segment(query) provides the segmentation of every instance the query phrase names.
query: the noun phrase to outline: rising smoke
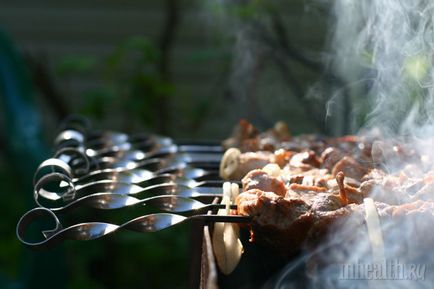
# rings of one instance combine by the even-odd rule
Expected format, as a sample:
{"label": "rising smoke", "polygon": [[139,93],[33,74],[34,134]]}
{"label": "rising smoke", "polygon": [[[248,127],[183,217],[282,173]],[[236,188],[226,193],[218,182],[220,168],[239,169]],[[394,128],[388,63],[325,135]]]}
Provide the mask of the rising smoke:
{"label": "rising smoke", "polygon": [[[319,249],[288,265],[269,288],[378,288],[382,289],[409,288],[434,288],[434,255],[431,247],[434,241],[432,210],[424,206],[433,200],[434,186],[426,181],[426,176],[432,174],[434,166],[434,73],[433,66],[434,40],[434,2],[430,0],[333,0],[330,52],[332,69],[349,83],[354,110],[353,119],[363,118],[363,132],[377,130],[379,136],[387,141],[391,139],[404,143],[419,156],[422,161],[413,163],[409,160],[395,162],[385,154],[387,144],[377,143],[373,147],[373,158],[378,148],[382,157],[374,161],[382,162],[382,169],[397,178],[404,177],[409,184],[412,178],[425,180],[419,184],[426,185],[422,195],[413,195],[409,187],[400,191],[391,185],[389,190],[374,191],[373,198],[378,200],[382,198],[389,204],[403,204],[421,200],[416,207],[417,214],[408,213],[401,217],[385,215],[387,205],[377,203],[376,208],[380,212],[381,229],[384,240],[384,258],[376,261],[366,226],[363,222],[363,211],[356,213],[347,222],[340,224]],[[379,276],[370,275],[374,270]]]}
{"label": "rising smoke", "polygon": [[404,134],[427,133],[427,129],[432,132],[434,105],[434,72],[432,68],[432,57],[434,46],[434,30],[433,21],[434,3],[429,0],[368,0],[364,1],[344,0],[334,1],[333,17],[334,21],[334,30],[331,45],[332,52],[334,56],[333,67],[348,83],[360,83],[353,92],[354,107],[363,107],[361,111],[354,110],[355,117],[361,114],[365,117],[365,128],[380,127],[385,133]]}
{"label": "rising smoke", "polygon": [[[310,86],[318,81],[322,74],[322,44],[325,33],[319,27],[324,25],[316,25],[316,21],[312,22],[311,18],[322,19],[319,7],[303,7],[304,1],[296,1],[290,4],[280,0],[261,1],[227,0],[203,1],[207,17],[206,21],[213,31],[221,37],[220,42],[231,55],[227,59],[229,63],[224,71],[225,81],[226,110],[236,121],[244,117],[261,129],[269,127],[279,120],[287,120],[290,130],[295,134],[305,132],[316,132],[327,134],[324,117],[325,113],[325,94],[320,85],[315,87]],[[313,29],[318,32],[319,38],[308,34],[304,35],[301,31]]]}
{"label": "rising smoke", "polygon": [[[434,173],[434,71],[432,66],[434,47],[434,2],[429,0],[330,0],[331,16],[329,50],[324,54],[326,65],[337,76],[344,80],[345,86],[332,95],[327,110],[327,116],[340,113],[336,106],[341,106],[343,89],[348,90],[352,105],[352,131],[376,131],[375,136],[387,141],[394,139],[391,144],[376,142],[373,146],[373,160],[386,172],[399,179],[402,173],[411,187],[402,190],[374,191],[373,198],[391,204],[399,205],[419,200],[433,200],[434,186],[428,183],[423,195],[411,195],[412,188],[425,185],[420,180],[430,172]],[[434,243],[432,209],[420,208],[420,213],[400,218],[388,216],[386,212],[381,216],[385,259],[373,260],[368,232],[363,220],[363,210],[335,230],[319,249],[288,265],[274,282],[269,283],[270,288],[379,288],[383,289],[402,288],[434,288],[434,274],[433,270],[434,255],[429,245]],[[256,35],[251,29],[231,21],[222,9],[220,17],[231,26],[235,41],[233,66],[231,70],[230,84],[239,99],[241,112],[249,93],[249,79],[255,66],[254,59],[255,55],[269,52],[252,36]],[[401,159],[395,160],[393,156],[396,143],[404,143],[421,157],[422,162],[411,163]],[[386,272],[375,280],[369,280],[369,276],[364,276],[375,262],[380,263],[381,268],[402,275],[391,276]],[[318,90],[314,89],[312,94],[319,95]],[[216,1],[223,5],[228,1]]]}

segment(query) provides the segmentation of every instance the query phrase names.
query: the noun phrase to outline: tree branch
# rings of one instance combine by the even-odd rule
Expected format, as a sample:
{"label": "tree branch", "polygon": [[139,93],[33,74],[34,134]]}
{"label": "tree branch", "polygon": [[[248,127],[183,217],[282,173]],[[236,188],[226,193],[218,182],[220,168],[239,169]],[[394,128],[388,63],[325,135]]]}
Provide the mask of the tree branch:
{"label": "tree branch", "polygon": [[288,62],[288,57],[286,49],[284,49],[279,45],[276,42],[262,25],[257,24],[255,28],[261,41],[265,43],[271,50],[269,53],[269,55],[274,62],[280,73],[283,80],[287,85],[299,102],[302,108],[306,115],[309,115],[314,122],[315,126],[319,129],[321,133],[326,133],[324,122],[321,117],[318,117],[318,114],[312,109],[318,105],[313,105],[309,99],[305,98],[304,93],[305,95],[302,85],[297,81],[296,76],[292,71]]}
{"label": "tree branch", "polygon": [[26,55],[26,61],[29,67],[34,84],[36,88],[40,91],[42,96],[46,99],[49,105],[58,119],[63,119],[69,114],[69,110],[62,98],[60,93],[51,78],[46,65],[29,55]]}
{"label": "tree branch", "polygon": [[319,62],[317,62],[308,58],[300,52],[295,49],[291,44],[289,39],[287,35],[287,31],[283,25],[279,15],[273,13],[272,18],[272,27],[277,37],[278,45],[277,47],[281,47],[287,54],[291,58],[295,60],[314,71],[323,71],[324,69],[323,65]]}
{"label": "tree branch", "polygon": [[[179,22],[179,0],[165,0],[166,11],[166,15],[164,24],[159,42],[160,56],[158,65],[158,69],[161,79],[169,83],[173,82],[170,67],[172,50],[175,40],[177,30],[177,26]],[[160,133],[167,134],[168,130],[168,123],[170,122],[168,110],[168,100],[169,96],[163,93],[160,97],[157,108],[159,118],[158,129]]]}
{"label": "tree branch", "polygon": [[[332,84],[342,90],[343,100],[343,120],[342,118],[343,126],[343,133],[345,134],[350,132],[350,122],[351,118],[352,104],[350,100],[350,96],[346,87],[345,81],[333,73],[323,65],[323,63],[312,60],[308,58],[292,46],[289,40],[287,32],[285,28],[279,15],[274,12],[271,17],[272,19],[272,27],[277,37],[278,45],[275,45],[275,48],[283,50],[285,55],[289,58],[294,60],[300,63],[306,67],[314,71],[320,71],[324,76],[327,82]],[[328,100],[326,98],[324,105]],[[325,127],[323,131],[326,131]]]}

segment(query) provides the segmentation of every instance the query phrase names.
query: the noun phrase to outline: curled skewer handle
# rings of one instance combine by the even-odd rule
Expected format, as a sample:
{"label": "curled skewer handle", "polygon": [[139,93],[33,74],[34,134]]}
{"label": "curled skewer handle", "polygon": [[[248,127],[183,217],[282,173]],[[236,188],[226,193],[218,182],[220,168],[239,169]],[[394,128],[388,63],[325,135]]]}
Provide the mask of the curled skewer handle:
{"label": "curled skewer handle", "polygon": [[[39,197],[42,196],[47,199],[52,200],[58,200],[62,199],[65,201],[69,201],[75,198],[76,191],[73,183],[71,178],[64,174],[54,172],[56,173],[51,173],[43,176],[35,185],[34,190],[34,199],[37,205],[41,207],[45,207],[39,202]],[[53,182],[57,182],[59,186],[63,182],[67,184],[66,191],[62,193],[56,192],[52,192],[45,189],[44,187]]]}
{"label": "curled skewer handle", "polygon": [[40,175],[43,170],[48,168],[51,169],[51,173],[56,171],[55,170],[55,169],[59,170],[67,176],[71,178],[72,178],[73,174],[72,169],[67,163],[59,159],[55,158],[50,158],[41,163],[36,170],[36,171],[33,178],[33,185],[37,185],[35,184],[40,181],[41,177]]}
{"label": "curled skewer handle", "polygon": [[91,162],[90,157],[88,157],[85,153],[83,148],[81,147],[75,148],[77,147],[65,147],[60,149],[55,153],[53,157],[57,159],[60,159],[68,163],[72,160],[71,154],[73,155],[77,155],[84,163],[84,167],[81,167],[77,169],[72,173],[76,174],[81,174],[79,175],[85,174],[89,172],[91,166]]}
{"label": "curled skewer handle", "polygon": [[58,147],[64,146],[65,143],[74,144],[79,146],[84,144],[85,140],[85,138],[83,134],[75,130],[65,130],[61,132],[60,132],[58,136],[56,138],[54,142],[55,146]]}
{"label": "curled skewer handle", "polygon": [[[43,249],[53,245],[61,239],[55,237],[57,232],[61,231],[62,227],[59,220],[55,214],[51,210],[44,208],[39,207],[31,210],[22,216],[18,222],[16,229],[16,234],[19,241],[25,245],[34,248]],[[30,224],[38,219],[44,217],[48,217],[54,220],[54,228],[50,230],[41,232],[42,236],[37,240],[29,240],[25,235],[26,230]],[[41,237],[45,237],[42,240]]]}
{"label": "curled skewer handle", "polygon": [[[86,206],[92,208],[108,210],[134,206],[141,204],[149,204],[165,211],[180,212],[192,211],[212,206],[208,204],[204,204],[192,198],[203,198],[221,196],[221,191],[216,188],[203,188],[206,193],[193,189],[180,189],[175,185],[171,183],[154,185],[138,191],[134,191],[136,187],[125,186],[119,187],[119,190],[94,192],[84,196],[76,198],[65,198],[65,196],[76,195],[80,193],[80,189],[75,189],[71,183],[68,183],[68,190],[64,194],[49,192],[43,189],[44,183],[35,187],[35,200],[38,205],[56,212],[69,210],[79,206]],[[43,182],[62,181],[69,182],[65,176],[52,174],[54,175],[44,177]],[[145,198],[134,197],[135,194],[145,195]],[[65,203],[58,205],[61,198]],[[46,200],[42,203],[40,199],[41,197]],[[209,189],[213,189],[213,192],[208,192]]]}

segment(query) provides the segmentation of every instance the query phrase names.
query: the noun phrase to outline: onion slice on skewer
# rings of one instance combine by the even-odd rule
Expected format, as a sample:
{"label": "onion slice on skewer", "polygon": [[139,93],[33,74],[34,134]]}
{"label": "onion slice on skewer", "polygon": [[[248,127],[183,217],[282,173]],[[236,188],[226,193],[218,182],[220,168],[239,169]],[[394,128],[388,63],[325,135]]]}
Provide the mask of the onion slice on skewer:
{"label": "onion slice on skewer", "polygon": [[385,258],[384,245],[381,229],[379,216],[373,198],[366,198],[362,201],[364,201],[365,211],[365,218],[368,230],[368,233],[372,249],[373,261],[378,262]]}
{"label": "onion slice on skewer", "polygon": [[226,151],[221,160],[220,165],[219,172],[222,179],[227,180],[231,178],[231,177],[236,171],[239,165],[239,158],[241,154],[240,150],[239,150],[235,148],[231,148]]}
{"label": "onion slice on skewer", "polygon": [[[215,223],[212,240],[215,255],[219,269],[224,274],[228,275],[235,269],[239,262],[243,251],[243,247],[239,237],[239,228],[237,224],[227,223]],[[238,195],[239,189],[238,185],[225,182],[223,185],[223,195],[222,204],[226,204],[226,208],[218,210],[218,215],[230,215],[230,205],[232,201]]]}

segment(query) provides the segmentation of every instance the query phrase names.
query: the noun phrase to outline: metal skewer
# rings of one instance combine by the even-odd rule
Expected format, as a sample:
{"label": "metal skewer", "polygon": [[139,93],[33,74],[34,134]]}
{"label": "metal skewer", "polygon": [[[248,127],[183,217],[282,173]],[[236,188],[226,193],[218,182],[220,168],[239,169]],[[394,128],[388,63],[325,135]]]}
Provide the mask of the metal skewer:
{"label": "metal skewer", "polygon": [[[149,198],[158,196],[173,195],[186,198],[208,197],[209,198],[223,195],[221,187],[200,187],[192,188],[174,183],[163,183],[144,188],[136,185],[114,182],[104,182],[106,181],[97,182],[76,189],[65,174],[53,173],[43,177],[35,186],[34,197],[36,204],[41,207],[48,208],[54,211],[61,211],[83,205],[101,209],[114,209],[134,205],[140,202],[146,203]],[[66,182],[65,189],[61,192],[52,192],[44,189],[44,186],[53,182]],[[130,195],[144,195],[146,199],[140,199]]]}
{"label": "metal skewer", "polygon": [[77,185],[85,185],[96,181],[107,180],[117,181],[126,183],[137,184],[147,182],[152,182],[160,178],[164,175],[169,175],[173,178],[191,179],[193,184],[195,179],[208,175],[217,174],[217,171],[211,171],[198,168],[195,168],[182,164],[176,166],[166,167],[156,171],[152,171],[138,168],[129,170],[126,168],[111,168],[91,171],[86,174],[79,177],[74,177],[73,169],[66,163],[60,159],[50,158],[42,163],[37,169],[33,181],[35,186],[39,180],[43,171],[56,172],[64,174],[70,178],[71,182]]}
{"label": "metal skewer", "polygon": [[[20,241],[31,248],[47,248],[62,240],[93,240],[123,229],[141,232],[156,232],[190,220],[205,222],[228,222],[241,223],[250,222],[250,217],[230,215],[202,214],[206,211],[222,209],[224,205],[208,202],[222,196],[223,192],[221,187],[223,182],[218,176],[218,166],[222,156],[221,145],[186,143],[177,145],[170,138],[144,134],[131,135],[110,131],[90,131],[88,122],[78,118],[78,123],[67,124],[55,140],[56,152],[52,158],[43,162],[36,171],[34,178],[34,199],[38,207],[27,212],[17,223],[17,236]],[[115,224],[103,222],[89,222],[72,225],[64,228],[55,213],[63,215],[71,209],[83,206],[89,207],[93,209],[106,210],[145,206],[164,212],[140,216],[122,224]],[[42,231],[43,240],[30,240],[25,237],[26,230],[33,222],[42,217],[50,217],[55,223],[54,229]],[[234,204],[230,209],[237,209]]]}
{"label": "metal skewer", "polygon": [[[31,248],[38,249],[50,247],[63,240],[93,240],[112,234],[121,229],[125,229],[142,233],[147,233],[160,231],[192,219],[199,219],[205,222],[215,222],[247,223],[251,221],[250,217],[230,215],[212,215],[202,214],[186,217],[178,214],[164,213],[159,213],[141,216],[120,225],[102,222],[96,222],[82,223],[63,228],[58,218],[52,211],[45,208],[35,208],[22,216],[18,223],[16,232],[18,238],[22,243]],[[54,220],[55,225],[54,229],[42,231],[44,239],[40,240],[28,240],[25,236],[25,232],[27,227],[38,218],[46,217],[48,216]]]}

